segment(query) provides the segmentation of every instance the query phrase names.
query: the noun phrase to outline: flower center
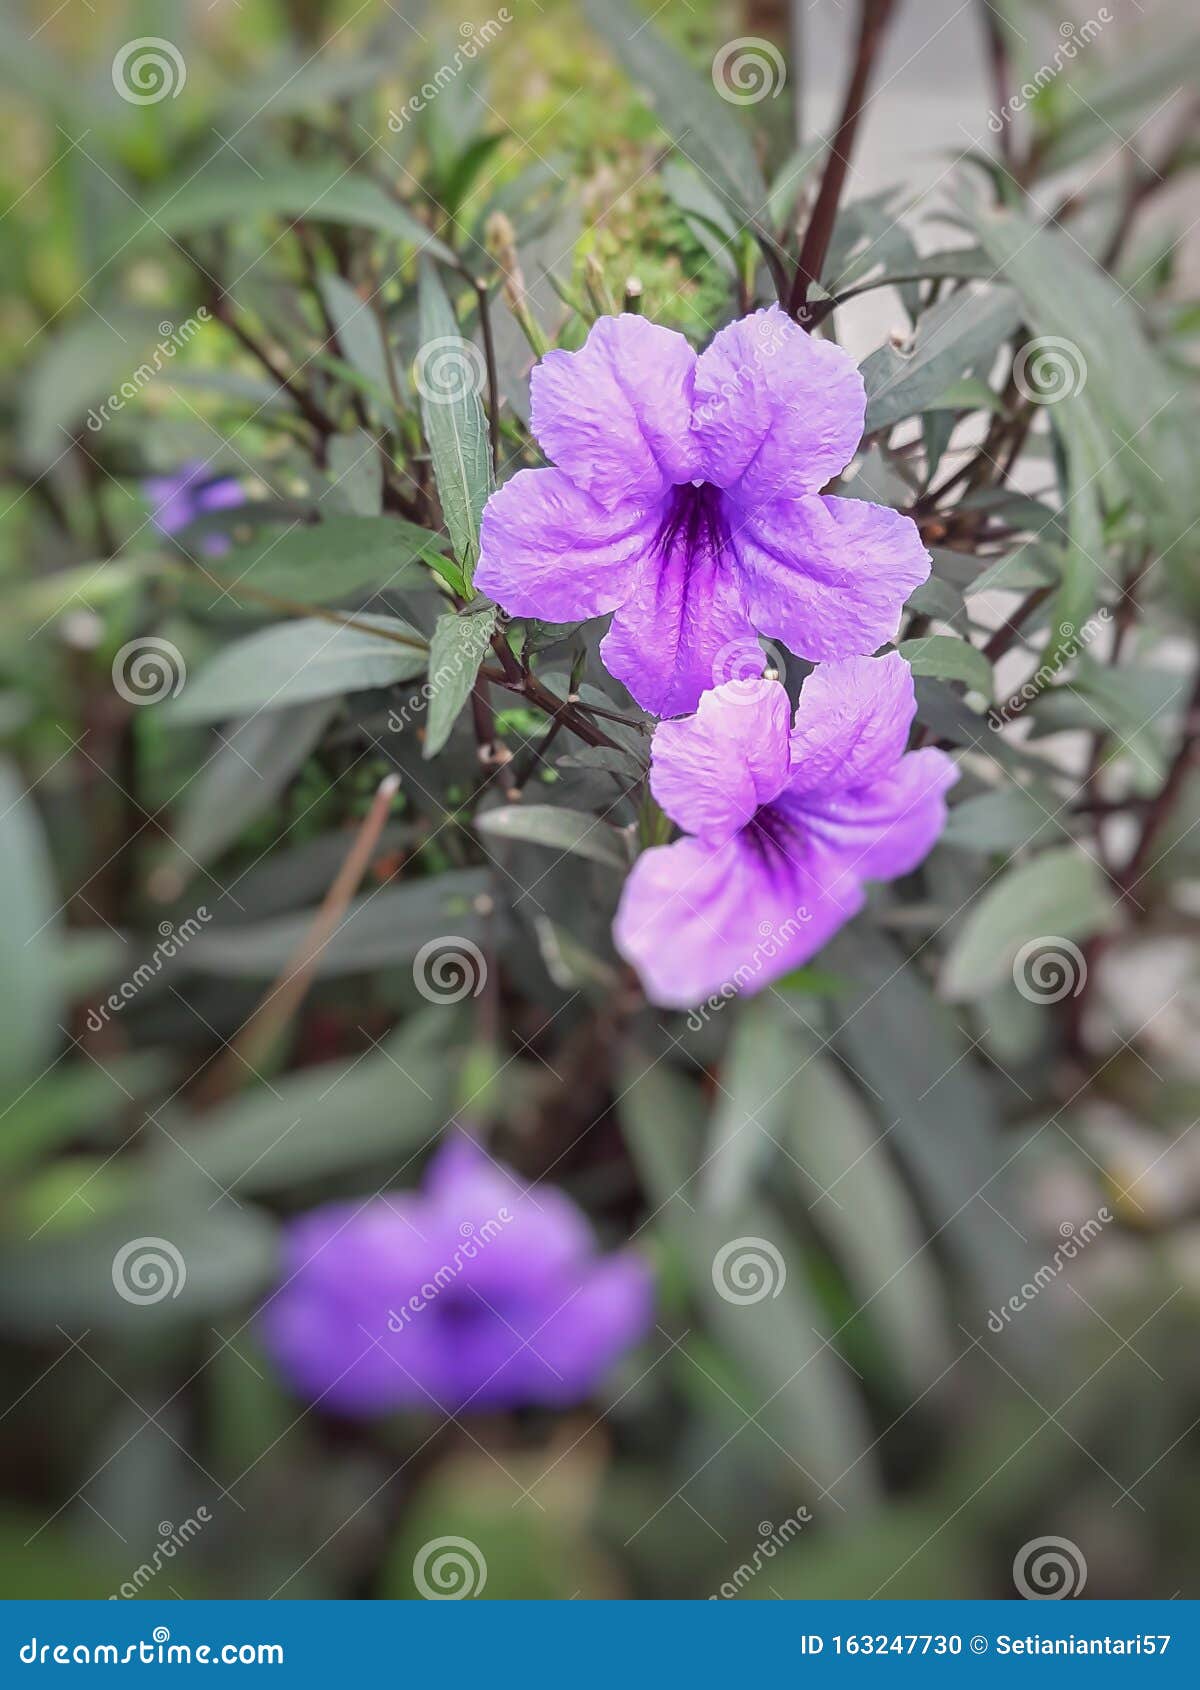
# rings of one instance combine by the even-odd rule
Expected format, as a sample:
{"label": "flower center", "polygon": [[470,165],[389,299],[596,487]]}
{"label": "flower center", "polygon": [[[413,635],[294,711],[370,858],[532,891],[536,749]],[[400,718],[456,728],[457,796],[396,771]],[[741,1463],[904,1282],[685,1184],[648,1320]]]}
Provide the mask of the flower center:
{"label": "flower center", "polygon": [[767,804],[760,807],[744,829],[746,841],[759,853],[765,872],[770,876],[790,874],[798,866],[803,850],[803,835],[794,818],[784,810],[772,804]]}
{"label": "flower center", "polygon": [[724,550],[728,541],[728,527],[720,489],[705,482],[676,485],[669,495],[657,538],[657,547],[665,559],[679,547],[689,561],[706,555],[716,559]]}

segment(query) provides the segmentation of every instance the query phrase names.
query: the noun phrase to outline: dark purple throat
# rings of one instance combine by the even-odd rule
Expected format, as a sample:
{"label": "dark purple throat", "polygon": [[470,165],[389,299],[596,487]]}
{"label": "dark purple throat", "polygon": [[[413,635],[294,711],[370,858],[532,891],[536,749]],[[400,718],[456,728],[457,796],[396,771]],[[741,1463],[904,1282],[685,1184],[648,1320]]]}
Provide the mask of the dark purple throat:
{"label": "dark purple throat", "polygon": [[689,561],[705,556],[718,559],[729,543],[729,531],[721,490],[709,484],[684,483],[673,488],[668,498],[657,538],[658,549],[665,558],[680,548]]}

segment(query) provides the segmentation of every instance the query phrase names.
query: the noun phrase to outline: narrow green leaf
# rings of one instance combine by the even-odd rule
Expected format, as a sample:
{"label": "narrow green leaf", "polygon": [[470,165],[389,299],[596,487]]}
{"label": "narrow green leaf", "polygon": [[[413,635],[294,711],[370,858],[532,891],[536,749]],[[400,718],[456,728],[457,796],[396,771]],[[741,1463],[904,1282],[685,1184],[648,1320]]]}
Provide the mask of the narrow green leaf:
{"label": "narrow green leaf", "polygon": [[54,917],[59,904],[50,874],[49,859],[37,814],[12,765],[0,762],[0,1094],[5,1101],[45,1064],[58,1036],[58,989],[53,964],[57,927]]}
{"label": "narrow green leaf", "polygon": [[963,639],[950,635],[935,634],[902,642],[899,647],[900,654],[908,661],[914,675],[935,677],[945,680],[963,682],[989,700],[992,696],[993,680],[991,665],[981,650]]}
{"label": "narrow green leaf", "polygon": [[934,404],[952,383],[976,367],[989,365],[1003,341],[1014,331],[1020,319],[1020,307],[1009,289],[996,289],[968,296],[953,294],[921,315],[911,349],[903,352],[890,345],[879,348],[862,363],[861,372],[867,392],[866,432],[883,429]]}
{"label": "narrow green leaf", "polygon": [[[425,670],[428,659],[421,636],[408,624],[396,618],[363,614],[355,620],[371,627],[341,625],[319,618],[298,620],[258,631],[227,646],[164,707],[164,718],[177,724],[216,721],[412,679]],[[404,645],[388,635],[404,636]]]}
{"label": "narrow green leaf", "polygon": [[423,754],[426,759],[434,757],[444,746],[464,705],[470,695],[496,623],[496,610],[491,607],[482,612],[458,614],[451,612],[439,616],[431,637],[427,683],[431,689]]}
{"label": "narrow green leaf", "polygon": [[[1085,938],[1105,927],[1115,916],[1115,900],[1100,867],[1074,845],[1065,844],[1012,867],[984,889],[957,930],[944,962],[941,983],[943,994],[953,1002],[974,999],[1009,974],[1022,947],[1044,937],[1053,951],[1055,940],[1073,941]],[[1078,971],[1082,962],[1066,947],[1067,968]]]}
{"label": "narrow green leaf", "polygon": [[290,528],[261,530],[250,544],[236,546],[219,560],[205,562],[205,575],[220,583],[236,599],[239,584],[304,604],[321,604],[351,598],[367,587],[390,587],[420,576],[419,560],[443,543],[433,532],[399,518],[338,515],[316,524],[294,523]]}
{"label": "narrow green leaf", "polygon": [[461,334],[438,273],[430,261],[422,261],[419,286],[419,321],[421,344],[416,363],[415,380],[441,504],[456,557],[462,566],[468,586],[478,557],[480,518],[493,484],[486,415],[480,397],[487,377],[482,356]]}
{"label": "narrow green leaf", "polygon": [[625,836],[587,812],[545,805],[521,804],[487,811],[477,816],[474,822],[477,830],[493,837],[539,844],[563,854],[572,853],[625,871],[630,866],[630,855]]}

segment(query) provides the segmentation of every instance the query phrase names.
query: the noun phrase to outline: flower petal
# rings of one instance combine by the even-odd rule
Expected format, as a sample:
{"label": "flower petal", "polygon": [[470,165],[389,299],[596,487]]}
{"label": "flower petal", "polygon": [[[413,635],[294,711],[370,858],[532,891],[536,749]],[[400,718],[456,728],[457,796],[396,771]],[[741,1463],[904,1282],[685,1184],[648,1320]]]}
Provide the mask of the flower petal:
{"label": "flower petal", "polygon": [[684,830],[719,844],[743,827],[761,805],[777,795],[788,779],[790,707],[785,689],[775,680],[757,679],[746,681],[731,681],[704,693],[695,716],[659,724],[653,736],[650,782],[653,795],[665,812]]}
{"label": "flower petal", "polygon": [[622,503],[609,511],[581,490],[560,469],[521,470],[490,497],[482,516],[480,555],[473,583],[511,614],[559,622],[582,620],[611,611],[630,591],[634,564],[653,544],[654,522],[636,507]]}
{"label": "flower petal", "polygon": [[809,797],[804,804],[804,824],[810,835],[820,838],[840,857],[848,874],[867,879],[891,879],[911,871],[926,857],[946,823],[945,791],[958,780],[958,770],[946,754],[932,747],[906,754],[889,774],[864,786]]}
{"label": "flower petal", "polygon": [[864,384],[851,357],[833,342],[814,338],[774,305],[733,322],[719,332],[697,362],[692,427],[699,446],[704,480],[731,491],[747,508],[785,497],[816,493],[848,464],[862,436],[865,412]]}
{"label": "flower petal", "polygon": [[862,889],[851,878],[838,885],[839,868],[818,849],[807,851],[803,861],[767,863],[760,851],[740,835],[718,847],[690,837],[644,852],[626,882],[614,926],[614,941],[620,954],[636,968],[649,999],[665,1007],[686,1008],[714,995],[730,996],[738,990],[752,994],[808,959],[862,906]]}
{"label": "flower petal", "polygon": [[806,679],[800,693],[791,740],[791,774],[788,784],[789,795],[853,788],[889,775],[904,754],[916,706],[911,669],[897,651],[878,658],[862,657],[818,665]]}
{"label": "flower petal", "polygon": [[605,504],[625,499],[656,502],[671,483],[683,483],[699,476],[696,448],[689,431],[696,355],[684,336],[628,313],[597,320],[579,352],[550,351],[535,368],[531,378],[531,427],[548,457],[584,490]]}
{"label": "flower petal", "polygon": [[656,541],[645,555],[637,571],[629,597],[618,608],[599,652],[605,664],[645,709],[661,717],[694,711],[703,692],[727,671],[729,653],[741,654],[756,642],[737,572],[710,539],[691,540],[680,534],[664,546]]}
{"label": "flower petal", "polygon": [[912,520],[888,508],[862,501],[823,496],[784,500],[744,513],[732,526],[732,539],[753,622],[764,634],[781,638],[797,655],[816,661],[854,656],[876,648],[894,635],[905,600],[930,574],[930,560]]}

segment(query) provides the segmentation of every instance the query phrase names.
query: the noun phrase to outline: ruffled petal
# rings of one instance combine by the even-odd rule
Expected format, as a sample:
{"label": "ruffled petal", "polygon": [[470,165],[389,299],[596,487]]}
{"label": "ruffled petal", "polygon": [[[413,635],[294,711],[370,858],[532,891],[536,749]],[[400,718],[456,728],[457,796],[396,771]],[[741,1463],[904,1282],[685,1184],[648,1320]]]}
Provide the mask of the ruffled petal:
{"label": "ruffled petal", "polygon": [[642,853],[626,882],[614,925],[615,948],[636,968],[648,997],[663,1007],[688,1008],[710,997],[756,992],[811,957],[863,904],[861,886],[811,846],[796,858],[770,857],[741,834],[719,847],[691,837]]}
{"label": "ruffled petal", "polygon": [[694,711],[703,692],[729,673],[731,651],[736,658],[756,643],[754,628],[747,614],[740,581],[728,558],[710,537],[698,542],[679,535],[664,546],[659,540],[647,551],[636,573],[630,596],[620,605],[599,651],[607,668],[646,710],[663,718]]}
{"label": "ruffled petal", "polygon": [[946,818],[945,792],[958,780],[958,771],[949,757],[935,748],[925,748],[905,755],[889,774],[866,785],[821,796],[811,793],[804,804],[804,823],[810,834],[821,839],[841,860],[847,873],[867,879],[890,879],[908,873],[922,861],[941,834]]}
{"label": "ruffled petal", "polygon": [[684,336],[628,313],[597,320],[579,352],[549,351],[531,376],[531,429],[549,458],[582,489],[605,504],[630,499],[648,503],[660,499],[668,486],[698,477],[698,457],[690,426],[696,355]]}
{"label": "ruffled petal", "polygon": [[791,773],[788,784],[790,795],[857,787],[889,775],[905,752],[916,706],[911,668],[897,651],[877,658],[861,657],[817,665],[801,688],[791,739]]}
{"label": "ruffled petal", "polygon": [[788,779],[790,707],[785,689],[773,679],[732,680],[702,695],[695,716],[659,724],[653,737],[650,783],[655,800],[682,829],[718,845],[744,826],[760,806],[776,796]]}
{"label": "ruffled petal", "polygon": [[608,511],[557,469],[526,470],[520,471],[491,496],[483,512],[479,559],[473,583],[512,615],[537,617],[554,623],[582,620],[613,610],[629,593],[635,563],[653,544],[655,519],[631,504],[620,504]]}
{"label": "ruffled petal", "polygon": [[764,634],[780,638],[795,654],[814,661],[849,657],[874,649],[894,635],[907,596],[929,576],[930,560],[912,520],[889,508],[862,501],[823,496],[784,500],[745,513],[731,525],[731,537],[753,621]]}
{"label": "ruffled petal", "polygon": [[697,362],[692,427],[699,446],[703,479],[728,490],[748,508],[780,498],[816,493],[848,464],[862,436],[865,412],[864,384],[851,357],[834,343],[811,336],[775,305],[735,321],[719,332]]}

